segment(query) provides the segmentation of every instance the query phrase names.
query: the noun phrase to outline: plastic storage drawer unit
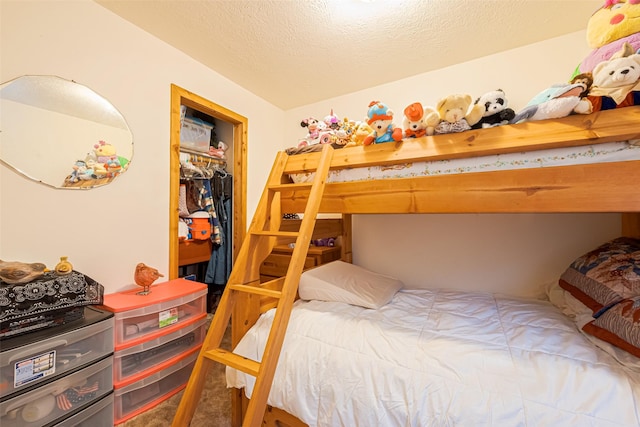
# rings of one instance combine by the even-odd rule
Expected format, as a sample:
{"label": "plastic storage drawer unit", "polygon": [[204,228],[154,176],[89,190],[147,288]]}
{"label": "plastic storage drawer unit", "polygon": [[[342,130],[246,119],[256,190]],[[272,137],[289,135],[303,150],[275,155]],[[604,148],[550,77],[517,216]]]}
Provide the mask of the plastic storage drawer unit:
{"label": "plastic storage drawer unit", "polygon": [[76,414],[55,425],[54,427],[114,427],[114,399],[113,392],[97,402]]}
{"label": "plastic storage drawer unit", "polygon": [[54,381],[29,390],[24,393],[0,402],[0,426],[5,427],[39,427],[60,421],[81,411],[113,391],[112,355],[102,360],[89,366],[71,373],[66,376]]}
{"label": "plastic storage drawer unit", "polygon": [[192,322],[185,324],[183,328],[168,334],[132,347],[114,352],[114,386],[120,387],[125,384],[132,382],[161,369],[163,364],[169,364],[186,352],[199,349],[206,335],[207,317],[204,313],[199,317],[195,317]]}
{"label": "plastic storage drawer unit", "polygon": [[19,394],[29,387],[51,380],[113,353],[113,313],[92,307],[84,307],[84,318],[67,324],[18,336],[2,341],[0,356],[0,398]]}
{"label": "plastic storage drawer unit", "polygon": [[104,295],[103,309],[114,312],[115,322],[114,330],[115,340],[115,352],[173,332],[183,327],[185,323],[196,317],[206,314],[206,303],[207,285],[184,279],[176,279],[166,282],[151,286],[149,295],[139,295],[139,289]]}
{"label": "plastic storage drawer unit", "polygon": [[126,386],[114,389],[115,401],[114,399],[115,419],[115,425],[120,424],[137,415],[153,407],[177,393],[185,387],[195,363],[198,353],[196,352],[166,368],[158,372]]}

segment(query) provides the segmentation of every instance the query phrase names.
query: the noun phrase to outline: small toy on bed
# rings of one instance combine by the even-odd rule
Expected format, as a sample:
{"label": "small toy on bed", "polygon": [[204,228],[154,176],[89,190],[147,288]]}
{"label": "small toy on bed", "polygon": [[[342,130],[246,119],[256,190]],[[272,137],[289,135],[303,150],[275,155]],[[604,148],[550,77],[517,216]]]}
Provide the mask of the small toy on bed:
{"label": "small toy on bed", "polygon": [[355,124],[352,136],[351,138],[355,145],[364,145],[364,141],[369,135],[373,133],[373,130],[366,121],[357,121]]}
{"label": "small toy on bed", "polygon": [[508,124],[515,116],[515,111],[508,107],[508,101],[504,91],[500,89],[496,89],[485,93],[475,100],[475,104],[482,106],[484,110],[482,117],[476,124],[472,125],[472,129],[486,128]]}
{"label": "small toy on bed", "polygon": [[313,117],[309,117],[301,121],[300,125],[307,128],[308,132],[305,138],[298,141],[298,148],[304,147],[310,145],[327,143],[331,143],[330,133],[326,131],[326,127],[325,123],[320,121]]}
{"label": "small toy on bed", "polygon": [[636,0],[605,0],[603,6],[594,13],[590,18],[587,25],[587,40],[589,47],[593,49],[578,67],[577,73],[592,72],[598,63],[609,60],[625,43],[629,43],[635,51],[640,50],[640,28],[638,24],[640,17],[640,2]]}
{"label": "small toy on bed", "polygon": [[345,116],[339,123],[339,125],[334,131],[332,138],[332,144],[343,147],[351,146],[357,144],[353,141],[353,137],[356,127],[356,121],[350,120]]}
{"label": "small toy on bed", "polygon": [[373,101],[369,104],[369,108],[367,118],[367,122],[372,129],[372,132],[367,136],[363,142],[363,145],[368,145],[402,140],[402,129],[395,126],[393,120],[394,112],[385,104],[379,101]]}
{"label": "small toy on bed", "polygon": [[324,117],[323,121],[326,126],[326,129],[330,129],[335,130],[339,129],[341,125],[341,121],[338,116],[334,114],[333,109],[331,109],[330,114]]}
{"label": "small toy on bed", "polygon": [[403,129],[405,138],[416,138],[434,134],[434,129],[439,120],[436,110],[431,107],[423,107],[420,102],[414,102],[404,109]]}
{"label": "small toy on bed", "polygon": [[636,105],[640,105],[640,54],[633,53],[633,49],[630,44],[625,44],[622,49],[607,61],[603,61],[596,66],[593,71],[593,85],[588,94],[587,98],[591,103],[594,111],[606,110]]}
{"label": "small toy on bed", "polygon": [[534,121],[566,117],[574,113],[583,114],[588,114],[592,112],[591,103],[586,99],[580,96],[583,91],[583,85],[580,83],[571,84],[567,83],[553,85],[537,94],[510,122],[514,124],[526,121]]}
{"label": "small toy on bed", "polygon": [[484,109],[481,105],[474,104],[471,96],[467,94],[454,94],[442,98],[437,104],[436,108],[439,119],[438,123],[435,127],[435,134],[442,134],[460,132],[468,130],[479,121],[482,117]]}

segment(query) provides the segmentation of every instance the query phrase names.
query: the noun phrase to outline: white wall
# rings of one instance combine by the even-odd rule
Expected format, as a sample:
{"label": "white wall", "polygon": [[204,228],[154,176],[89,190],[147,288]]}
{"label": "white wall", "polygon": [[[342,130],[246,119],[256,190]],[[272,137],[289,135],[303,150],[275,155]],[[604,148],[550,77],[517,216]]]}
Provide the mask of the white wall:
{"label": "white wall", "polygon": [[[519,294],[537,294],[542,285],[556,279],[575,257],[620,233],[620,216],[616,214],[598,215],[585,214],[531,215],[466,215],[359,215],[354,217],[354,262],[377,271],[399,277],[409,286],[445,286],[493,290]],[[474,99],[483,93],[498,88],[505,91],[511,107],[517,112],[539,92],[552,84],[567,81],[577,65],[588,52],[585,32],[576,33],[479,59],[287,111],[284,147],[294,146],[307,132],[299,124],[301,119],[311,116],[322,118],[333,109],[338,116],[358,120],[365,118],[370,100],[381,100],[396,112],[395,126],[402,126],[402,112],[407,105],[419,100],[425,105],[435,106],[441,97],[454,93],[470,93]],[[428,47],[425,43],[424,54],[428,55]],[[376,71],[363,69],[362,73]]]}
{"label": "white wall", "polygon": [[87,191],[55,190],[30,181],[0,163],[0,259],[39,262],[53,268],[62,255],[68,256],[75,268],[103,284],[106,294],[131,287],[134,268],[138,262],[145,262],[166,274],[168,270],[169,156],[170,87],[173,83],[249,118],[248,177],[248,219],[252,217],[275,154],[275,147],[282,139],[282,111],[98,5],[90,0],[56,1],[21,1],[1,0],[0,5],[0,81],[4,82],[25,74],[57,75],[86,85],[113,103],[126,118],[134,136],[134,156],[129,170],[109,185]]}

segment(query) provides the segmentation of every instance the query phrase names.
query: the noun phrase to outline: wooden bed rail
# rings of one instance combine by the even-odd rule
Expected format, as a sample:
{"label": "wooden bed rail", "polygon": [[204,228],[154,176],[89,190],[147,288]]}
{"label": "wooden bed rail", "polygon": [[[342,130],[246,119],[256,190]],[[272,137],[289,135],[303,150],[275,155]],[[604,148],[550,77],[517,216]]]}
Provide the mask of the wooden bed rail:
{"label": "wooden bed rail", "polygon": [[[527,122],[515,125],[507,125],[490,128],[404,140],[400,142],[379,144],[368,146],[358,146],[335,150],[330,169],[387,165],[411,162],[475,157],[563,147],[567,147],[626,140],[640,139],[640,105],[613,110],[607,110],[585,115],[574,115],[558,119]],[[285,173],[296,173],[314,170],[320,157],[318,152],[292,156],[288,161]]]}

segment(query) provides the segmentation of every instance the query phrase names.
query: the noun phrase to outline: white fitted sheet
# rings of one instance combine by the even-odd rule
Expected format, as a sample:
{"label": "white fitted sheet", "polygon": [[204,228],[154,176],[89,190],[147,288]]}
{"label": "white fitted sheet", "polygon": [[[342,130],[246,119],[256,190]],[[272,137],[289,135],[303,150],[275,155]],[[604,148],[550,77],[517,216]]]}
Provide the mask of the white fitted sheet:
{"label": "white fitted sheet", "polygon": [[[640,426],[640,373],[628,370],[595,346],[578,330],[573,322],[549,302],[497,296],[493,294],[435,290],[400,290],[389,304],[375,310],[335,302],[299,301],[295,304],[268,403],[296,416],[311,426],[587,426]],[[268,311],[234,349],[237,353],[256,360],[261,358],[274,312]],[[227,367],[228,387],[245,388],[250,397],[255,378]]]}

